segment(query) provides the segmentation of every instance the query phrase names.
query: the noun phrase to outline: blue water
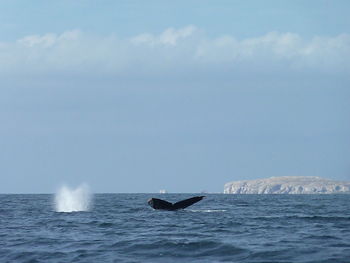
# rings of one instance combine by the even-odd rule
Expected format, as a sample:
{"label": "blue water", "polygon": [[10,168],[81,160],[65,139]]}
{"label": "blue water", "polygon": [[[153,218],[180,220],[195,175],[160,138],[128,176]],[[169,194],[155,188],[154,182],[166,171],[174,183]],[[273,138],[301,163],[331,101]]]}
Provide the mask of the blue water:
{"label": "blue water", "polygon": [[207,195],[207,198],[183,211],[157,211],[150,208],[146,202],[149,197],[160,197],[172,201],[177,201],[193,195],[175,194],[156,195],[148,194],[96,194],[94,198],[94,204],[89,212],[56,213],[53,204],[54,195],[0,195],[0,262],[246,262],[253,263],[264,262],[343,263],[350,262],[350,195]]}

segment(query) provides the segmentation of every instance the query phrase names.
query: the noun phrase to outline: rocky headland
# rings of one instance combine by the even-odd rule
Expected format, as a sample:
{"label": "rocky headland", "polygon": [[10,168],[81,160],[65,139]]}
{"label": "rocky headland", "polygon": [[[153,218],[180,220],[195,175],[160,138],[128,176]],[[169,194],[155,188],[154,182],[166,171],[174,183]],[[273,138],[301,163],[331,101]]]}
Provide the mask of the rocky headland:
{"label": "rocky headland", "polygon": [[326,179],[320,177],[304,176],[286,176],[282,177],[273,177],[264,179],[252,180],[236,181],[230,182],[225,184],[224,189],[224,193],[231,194],[323,194],[346,193],[350,193],[350,182],[337,181]]}

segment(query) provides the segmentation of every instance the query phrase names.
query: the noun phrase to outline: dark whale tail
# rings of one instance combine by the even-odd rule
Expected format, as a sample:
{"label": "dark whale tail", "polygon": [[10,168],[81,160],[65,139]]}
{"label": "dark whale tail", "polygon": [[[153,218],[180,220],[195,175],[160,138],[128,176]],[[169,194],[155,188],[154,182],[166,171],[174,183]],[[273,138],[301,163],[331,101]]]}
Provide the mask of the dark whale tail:
{"label": "dark whale tail", "polygon": [[156,198],[152,198],[148,200],[148,204],[153,208],[155,209],[168,210],[172,211],[174,210],[183,209],[193,204],[198,202],[204,198],[206,196],[198,196],[194,197],[187,199],[174,203],[174,204],[161,199]]}

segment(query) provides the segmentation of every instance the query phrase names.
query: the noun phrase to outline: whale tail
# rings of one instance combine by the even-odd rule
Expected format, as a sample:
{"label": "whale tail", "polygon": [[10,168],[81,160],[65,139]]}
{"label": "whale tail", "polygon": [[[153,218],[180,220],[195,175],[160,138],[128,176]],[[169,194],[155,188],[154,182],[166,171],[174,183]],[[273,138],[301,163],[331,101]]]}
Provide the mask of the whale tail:
{"label": "whale tail", "polygon": [[183,209],[189,206],[202,200],[205,196],[197,196],[195,197],[194,197],[187,199],[174,203],[174,204],[161,199],[156,198],[152,198],[148,200],[148,204],[153,208],[155,209],[166,210],[174,211],[175,210]]}

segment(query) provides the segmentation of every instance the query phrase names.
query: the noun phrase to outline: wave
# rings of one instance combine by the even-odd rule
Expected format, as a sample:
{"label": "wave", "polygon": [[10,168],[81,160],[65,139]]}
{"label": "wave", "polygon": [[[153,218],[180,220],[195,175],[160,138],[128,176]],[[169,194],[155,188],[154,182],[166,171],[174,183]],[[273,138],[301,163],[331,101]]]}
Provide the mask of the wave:
{"label": "wave", "polygon": [[205,213],[220,212],[225,212],[228,210],[220,209],[214,209],[198,210],[188,209],[185,211],[194,212],[200,212]]}

